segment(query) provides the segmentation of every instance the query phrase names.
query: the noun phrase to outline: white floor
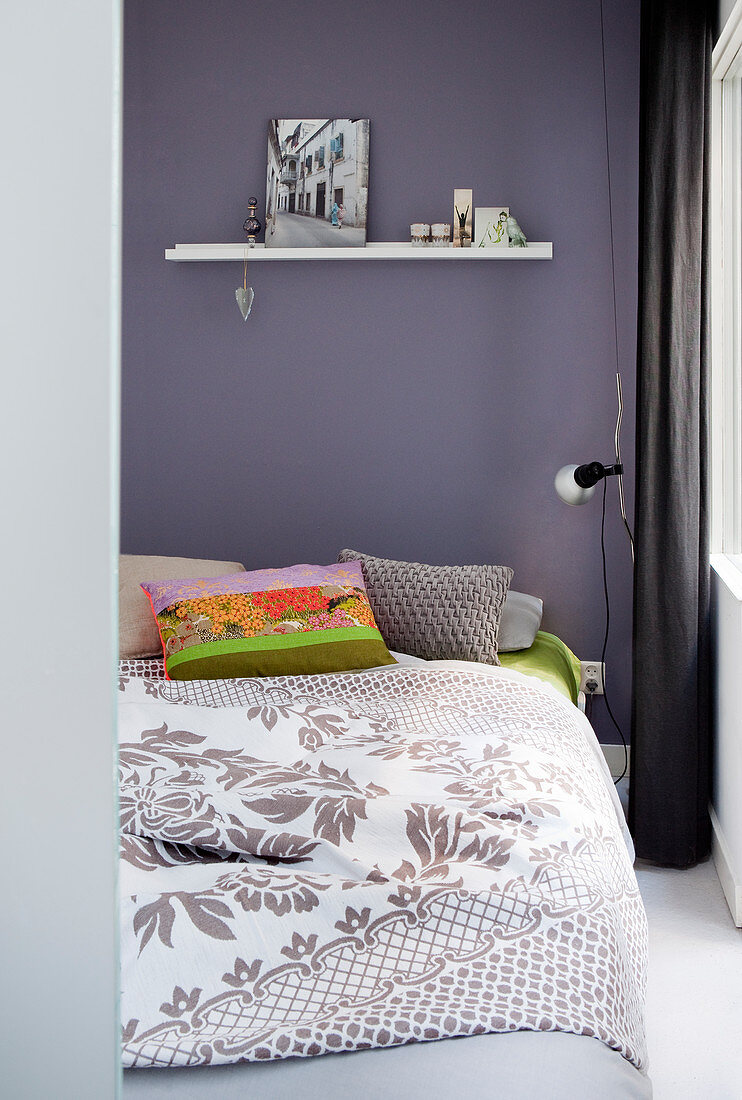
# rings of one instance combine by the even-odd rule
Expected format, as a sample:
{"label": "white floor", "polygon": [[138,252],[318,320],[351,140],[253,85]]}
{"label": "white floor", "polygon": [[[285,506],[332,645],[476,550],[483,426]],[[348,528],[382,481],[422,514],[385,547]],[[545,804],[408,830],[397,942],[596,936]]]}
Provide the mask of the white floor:
{"label": "white floor", "polygon": [[650,956],[647,1004],[649,1074],[654,1086],[654,1100],[742,1100],[742,930],[735,928],[711,860],[689,871],[673,871],[639,863],[636,872],[648,915]]}

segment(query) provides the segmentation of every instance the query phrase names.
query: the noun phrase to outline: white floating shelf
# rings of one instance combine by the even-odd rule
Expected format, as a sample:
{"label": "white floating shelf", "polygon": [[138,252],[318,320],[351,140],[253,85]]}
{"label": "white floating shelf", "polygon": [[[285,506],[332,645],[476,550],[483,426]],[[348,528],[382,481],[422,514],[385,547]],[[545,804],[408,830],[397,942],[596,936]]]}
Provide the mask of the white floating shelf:
{"label": "white floating shelf", "polygon": [[385,259],[466,261],[471,260],[521,260],[552,259],[553,247],[552,242],[529,242],[526,248],[507,248],[491,247],[485,248],[425,247],[413,246],[405,242],[395,243],[368,243],[363,247],[266,248],[262,243],[248,249],[243,243],[214,244],[179,244],[165,251],[165,260],[178,262],[233,261],[243,262],[247,255],[249,262],[287,260],[376,260]]}

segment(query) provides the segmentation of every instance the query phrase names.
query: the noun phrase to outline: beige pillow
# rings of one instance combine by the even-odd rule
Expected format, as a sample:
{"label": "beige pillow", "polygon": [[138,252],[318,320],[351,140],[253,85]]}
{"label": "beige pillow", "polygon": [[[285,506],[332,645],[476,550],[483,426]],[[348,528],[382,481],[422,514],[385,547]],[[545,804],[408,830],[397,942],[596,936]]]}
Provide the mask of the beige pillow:
{"label": "beige pillow", "polygon": [[245,571],[245,567],[241,563],[177,557],[134,555],[122,554],[120,558],[119,571],[119,640],[120,658],[126,659],[161,655],[162,649],[156,622],[149,600],[139,584],[146,581],[220,576]]}

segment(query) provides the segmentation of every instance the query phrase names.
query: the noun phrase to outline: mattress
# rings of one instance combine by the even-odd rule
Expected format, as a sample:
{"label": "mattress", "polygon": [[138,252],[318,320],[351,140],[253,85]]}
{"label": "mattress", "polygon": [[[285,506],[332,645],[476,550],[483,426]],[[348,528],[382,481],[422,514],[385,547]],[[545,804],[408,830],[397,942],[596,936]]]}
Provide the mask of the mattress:
{"label": "mattress", "polygon": [[455,1097],[477,1100],[581,1100],[600,1097],[609,1100],[652,1100],[651,1080],[602,1043],[582,1036],[556,1032],[537,1033],[522,1031],[511,1034],[492,1034],[322,1057],[265,1063],[247,1063],[182,1070],[152,1069],[146,1071],[126,1070],[123,1076],[123,1100],[266,1100],[387,1100],[395,1096],[408,1100],[451,1100]]}
{"label": "mattress", "polygon": [[[575,1096],[574,1067],[607,1096],[649,1096],[642,1016],[646,930],[620,807],[592,730],[561,689],[515,669],[432,661],[342,675],[235,681],[168,682],[152,662],[124,662],[121,669],[122,949],[122,1026],[126,1073],[125,1095],[228,1095],[231,1088],[265,1096],[351,1092],[347,1082],[367,1066],[377,1084],[392,1076],[409,1096],[425,1068],[474,1096],[488,1065],[525,1074],[541,1064],[545,1080]],[[209,1069],[163,1070],[157,1067],[205,1065]]]}

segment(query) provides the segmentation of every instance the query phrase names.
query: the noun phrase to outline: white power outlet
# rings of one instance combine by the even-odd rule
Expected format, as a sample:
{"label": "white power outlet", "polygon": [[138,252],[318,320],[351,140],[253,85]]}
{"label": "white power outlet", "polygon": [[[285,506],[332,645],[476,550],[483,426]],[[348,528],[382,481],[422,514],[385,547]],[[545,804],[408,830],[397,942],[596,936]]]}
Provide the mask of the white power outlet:
{"label": "white power outlet", "polygon": [[604,694],[604,664],[599,661],[580,661],[581,668],[580,689],[587,695]]}

